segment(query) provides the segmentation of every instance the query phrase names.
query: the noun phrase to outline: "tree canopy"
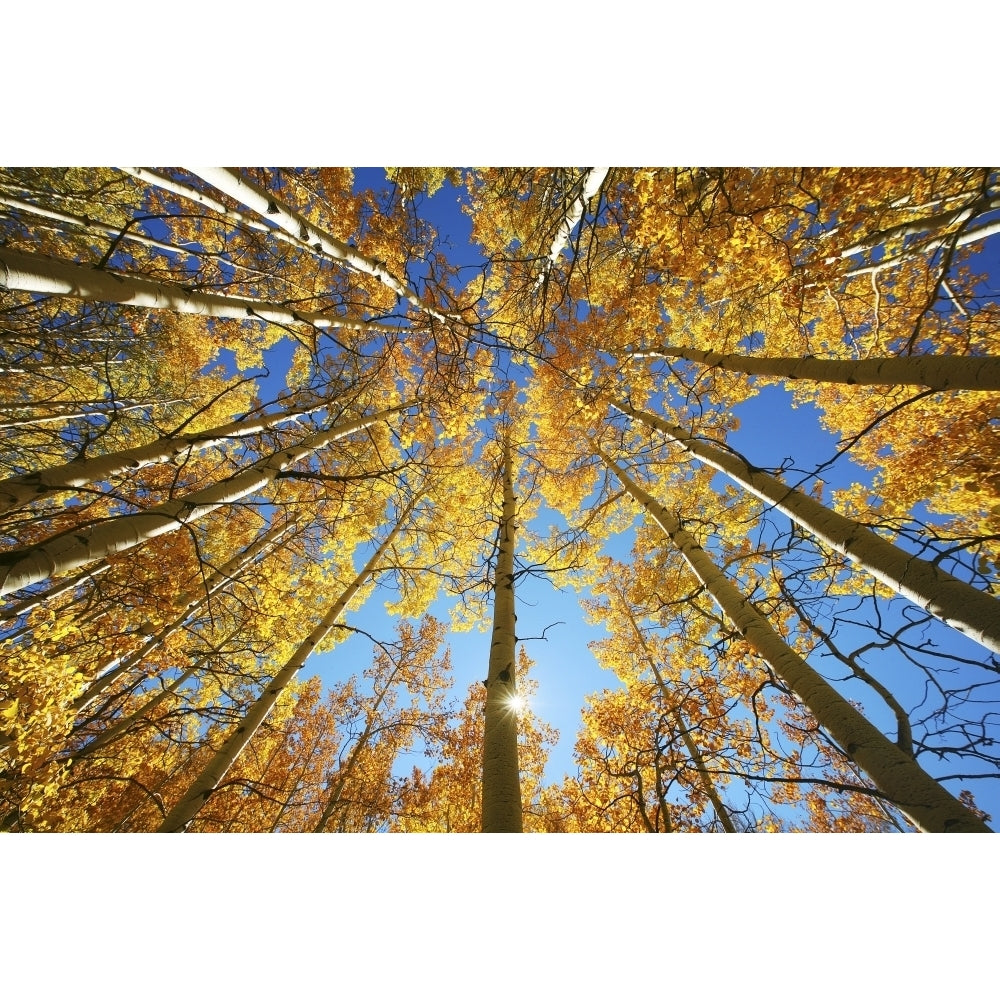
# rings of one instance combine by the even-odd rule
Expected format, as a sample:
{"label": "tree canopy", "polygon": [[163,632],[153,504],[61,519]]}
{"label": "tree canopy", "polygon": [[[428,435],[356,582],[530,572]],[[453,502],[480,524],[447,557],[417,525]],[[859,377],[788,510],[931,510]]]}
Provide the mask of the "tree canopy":
{"label": "tree canopy", "polygon": [[[0,595],[0,828],[10,831],[534,831],[538,832],[989,831],[998,808],[1000,679],[1000,312],[1000,175],[991,168],[387,168],[52,168],[0,170]],[[571,772],[554,778],[545,763],[560,735],[532,700],[547,646],[517,627],[518,596],[533,579],[572,589],[606,686],[581,697]],[[490,652],[469,687],[458,685],[450,636],[473,626],[490,631]],[[472,228],[468,245],[450,233],[444,201],[460,205]],[[367,631],[368,665],[339,655],[358,630]],[[384,602],[392,621],[363,628],[357,610]],[[325,683],[304,668],[325,651],[339,666]]]}

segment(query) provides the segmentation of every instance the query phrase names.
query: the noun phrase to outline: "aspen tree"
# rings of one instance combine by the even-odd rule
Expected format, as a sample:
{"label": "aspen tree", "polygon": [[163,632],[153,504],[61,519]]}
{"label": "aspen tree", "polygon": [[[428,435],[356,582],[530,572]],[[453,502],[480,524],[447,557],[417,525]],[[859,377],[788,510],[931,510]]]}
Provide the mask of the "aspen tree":
{"label": "aspen tree", "polygon": [[198,663],[184,670],[177,678],[166,685],[136,710],[117,720],[81,747],[72,751],[71,756],[73,762],[80,760],[109,745],[129,731],[134,726],[148,716],[160,705],[173,696],[196,674]]}
{"label": "aspen tree", "polygon": [[754,356],[738,354],[725,354],[692,348],[673,347],[664,345],[628,352],[634,358],[678,358],[723,371],[777,378],[857,385],[907,385],[927,387],[938,391],[961,390],[1000,391],[1000,358],[969,355],[921,355],[843,360],[834,359]]}
{"label": "aspen tree", "polygon": [[73,702],[73,707],[81,711],[111,685],[141,663],[150,653],[183,627],[189,618],[209,602],[213,595],[229,585],[250,563],[279,543],[284,535],[294,528],[301,515],[293,515],[293,520],[284,523],[276,521],[263,535],[242,552],[234,556],[205,579],[200,587],[181,596],[177,603],[178,615],[146,638],[140,647],[117,662],[105,662],[98,666],[94,678],[83,693]]}
{"label": "aspen tree", "polygon": [[[724,831],[728,833],[737,832],[729,811],[720,796],[705,764],[704,759],[688,728],[679,705],[674,705],[669,711],[698,775],[701,788],[709,799]],[[618,600],[614,612],[624,617],[638,645],[640,656],[650,667],[665,704],[670,705],[677,700],[671,693],[661,671],[621,587],[615,580],[609,583]]]}
{"label": "aspen tree", "polygon": [[636,501],[640,503],[680,551],[689,566],[739,632],[783,680],[853,761],[857,762],[889,800],[925,832],[991,832],[984,823],[921,769],[915,761],[889,740],[781,639],[764,617],[732,585],[690,533],[682,528],[679,521],[635,482],[615,461],[595,446],[595,451]]}
{"label": "aspen tree", "polygon": [[439,321],[447,323],[449,318],[439,310],[424,303],[378,261],[370,259],[336,237],[314,225],[287,205],[274,193],[263,189],[240,172],[224,168],[194,168],[195,173],[237,201],[253,209],[260,217],[269,219],[304,248],[314,252],[319,252],[347,265],[359,272],[370,275],[390,288],[400,297]]}
{"label": "aspen tree", "polygon": [[[414,727],[428,720],[429,716],[410,708],[396,709],[397,691],[404,686],[412,690],[416,684],[425,698],[432,696],[439,677],[437,667],[449,667],[448,654],[439,664],[429,664],[430,655],[440,642],[443,628],[435,619],[427,616],[422,619],[418,631],[407,623],[397,626],[399,649],[391,654],[384,648],[377,651],[373,665],[365,674],[372,679],[372,693],[363,708],[364,728],[353,738],[350,753],[328,782],[324,794],[326,801],[319,819],[311,829],[317,833],[330,829],[335,814],[340,812],[337,829],[342,830],[348,827],[350,805],[345,799],[345,790],[364,782],[366,771],[375,770],[374,781],[376,787],[384,781],[379,773],[382,767],[370,768],[371,756],[380,757],[387,777],[388,767],[395,759],[400,747],[411,745]],[[387,743],[390,747],[387,753],[383,748]],[[356,799],[357,791],[350,795]]]}
{"label": "aspen tree", "polygon": [[346,762],[337,773],[336,778],[326,790],[326,803],[316,824],[313,828],[313,832],[318,833],[324,832],[332,816],[340,805],[344,789],[352,775],[364,750],[368,748],[369,742],[377,728],[378,712],[395,679],[400,662],[380,688],[376,688],[376,696],[362,732],[356,739]]}
{"label": "aspen tree", "polygon": [[279,304],[257,299],[208,292],[111,271],[4,248],[0,250],[0,288],[50,295],[60,295],[89,300],[197,315],[207,318],[254,319],[281,325],[306,324],[320,329],[337,328],[392,334],[398,332],[398,327],[386,324],[356,320],[336,313],[291,309]]}
{"label": "aspen tree", "polygon": [[0,614],[0,621],[10,621],[27,614],[36,608],[61,596],[77,588],[86,581],[94,578],[110,570],[110,565],[105,562],[83,571],[67,579],[54,584],[46,590],[17,602],[4,609]]}
{"label": "aspen tree", "polygon": [[[155,829],[211,761],[217,773],[179,827],[203,830],[334,829],[686,829],[772,824],[834,830],[884,829],[876,804],[897,802],[924,829],[985,829],[965,786],[958,804],[938,783],[995,777],[999,673],[940,622],[1000,652],[1000,547],[1000,315],[992,298],[1000,175],[995,168],[558,168],[389,170],[387,175],[338,169],[0,168],[0,433],[9,445],[0,461],[0,592],[15,593],[0,615],[0,826],[37,830]],[[389,494],[412,493],[417,467],[432,466],[431,487],[403,557],[397,541],[374,572],[393,574],[399,590],[388,612],[415,619],[441,586],[462,599],[455,624],[493,619],[487,680],[476,682],[461,725],[430,725],[440,765],[403,783],[394,773],[393,691],[347,679],[318,707],[318,687],[287,686],[268,710],[271,685],[351,578],[357,533],[383,521]],[[514,714],[509,697],[530,692],[513,619],[516,567],[566,567],[572,583],[592,583],[603,546],[632,525],[632,499],[654,517],[639,529],[609,652],[627,689],[591,700],[579,739],[587,765],[559,791],[543,790],[530,713]],[[723,434],[758,388],[752,375],[787,387],[874,477],[837,493],[837,513],[728,449]],[[586,443],[608,420],[606,401],[624,412],[610,418],[623,475],[633,459],[661,469],[674,499],[657,504],[633,478],[619,490]],[[870,718],[898,730],[899,754],[811,668],[825,656],[880,695]],[[309,530],[247,569],[226,561],[296,509]],[[458,192],[483,260],[453,252],[458,231],[428,198],[447,176]],[[511,412],[483,400],[511,374],[530,402],[516,434],[501,438]],[[730,477],[717,528],[701,549],[683,526],[713,522],[713,470]],[[567,519],[554,547],[532,531],[535,501]],[[660,524],[703,583],[694,593],[678,554],[646,555]],[[659,615],[663,641],[643,623],[639,610]],[[233,723],[259,700],[259,726]],[[362,741],[341,747],[340,720]],[[208,560],[240,581],[214,580]],[[482,468],[493,485],[485,513]],[[886,586],[920,607],[885,597]]]}
{"label": "aspen tree", "polygon": [[279,698],[313,651],[331,631],[348,605],[372,576],[385,553],[405,526],[407,519],[420,499],[419,495],[409,501],[396,518],[394,525],[350,585],[341,593],[320,622],[277,673],[234,731],[226,740],[195,780],[184,796],[167,815],[157,832],[183,832],[225,777],[226,773],[272,711]]}
{"label": "aspen tree", "polygon": [[308,435],[301,443],[259,460],[246,469],[208,487],[193,491],[181,499],[168,501],[138,513],[128,514],[83,529],[72,529],[37,545],[9,551],[0,555],[0,596],[15,591],[52,576],[72,571],[110,554],[127,550],[198,519],[226,504],[230,504],[259,491],[272,482],[278,475],[332,442],[370,426],[411,404],[407,403],[391,407],[367,417],[336,425],[329,430]]}
{"label": "aspen tree", "polygon": [[607,176],[608,167],[591,167],[584,172],[579,181],[579,193],[568,200],[565,213],[561,220],[545,261],[543,270],[536,281],[541,284],[558,261],[561,254],[568,244],[585,211],[594,197],[599,191]]}
{"label": "aspen tree", "polygon": [[660,431],[697,459],[725,473],[751,493],[774,506],[835,550],[845,555],[883,583],[994,652],[1000,653],[1000,601],[954,577],[931,562],[904,551],[854,520],[837,513],[818,501],[752,465],[738,452],[714,447],[657,416],[620,401],[612,404],[622,412]]}
{"label": "aspen tree", "polygon": [[[0,207],[35,215],[50,222],[67,224],[92,236],[111,237],[176,254],[181,251],[179,247],[133,232],[123,232],[119,226],[104,224],[88,217],[56,210],[18,199],[0,192]],[[53,231],[60,231],[52,226]]]}
{"label": "aspen tree", "polygon": [[85,459],[75,459],[63,464],[16,476],[0,481],[0,516],[24,505],[140,469],[151,464],[183,461],[194,452],[220,446],[234,439],[253,436],[287,422],[292,422],[330,406],[330,401],[317,401],[297,407],[289,407],[275,413],[240,419],[203,431],[164,436],[147,444]]}
{"label": "aspen tree", "polygon": [[518,724],[515,644],[516,634],[514,552],[516,544],[516,502],[513,486],[513,472],[509,429],[505,427],[500,444],[499,476],[502,494],[502,505],[497,534],[495,567],[493,577],[493,623],[486,688],[485,724],[482,776],[482,831],[487,833],[506,832],[522,832],[522,808],[517,744]]}

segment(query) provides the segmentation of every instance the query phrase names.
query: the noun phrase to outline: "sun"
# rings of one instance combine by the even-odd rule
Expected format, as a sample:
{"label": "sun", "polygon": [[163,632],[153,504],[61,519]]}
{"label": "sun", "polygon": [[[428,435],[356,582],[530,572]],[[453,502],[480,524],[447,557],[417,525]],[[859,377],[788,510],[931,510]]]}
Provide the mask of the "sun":
{"label": "sun", "polygon": [[517,694],[511,694],[507,700],[507,705],[509,710],[520,716],[527,706],[527,699],[521,695]]}

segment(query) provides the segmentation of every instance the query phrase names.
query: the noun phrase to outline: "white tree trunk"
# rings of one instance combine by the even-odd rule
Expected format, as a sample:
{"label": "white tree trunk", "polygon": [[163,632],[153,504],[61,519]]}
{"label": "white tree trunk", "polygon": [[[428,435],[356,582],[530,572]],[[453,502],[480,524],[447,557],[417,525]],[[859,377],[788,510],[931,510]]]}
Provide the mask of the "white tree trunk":
{"label": "white tree trunk", "polygon": [[170,193],[200,205],[209,210],[258,232],[273,233],[273,229],[259,220],[229,207],[206,193],[188,185],[171,179],[147,168],[137,167],[118,167],[118,169],[148,184],[162,189]]}
{"label": "white tree trunk", "polygon": [[180,286],[47,257],[0,248],[0,287],[47,295],[56,295],[213,317],[244,320],[251,318],[282,325],[305,324],[323,329],[333,327],[372,332],[399,333],[399,328],[391,325],[351,320],[333,313],[321,313],[291,309],[282,305],[249,298],[197,291]]}
{"label": "white tree trunk", "polygon": [[154,650],[158,648],[187,623],[192,615],[199,611],[212,597],[226,586],[261,554],[277,545],[285,534],[294,527],[294,522],[273,525],[264,535],[209,576],[200,587],[181,597],[177,605],[178,614],[154,634],[147,637],[140,647],[116,662],[114,658],[107,660],[96,668],[96,678],[73,702],[73,708],[80,712],[119,678],[138,665]]}
{"label": "white tree trunk", "polygon": [[569,202],[548,253],[543,272],[539,275],[536,284],[540,284],[553,266],[557,264],[560,255],[569,242],[589,203],[599,190],[607,175],[609,168],[590,167],[586,171],[580,179],[580,193]]}
{"label": "white tree trunk", "polygon": [[184,683],[194,675],[196,668],[192,667],[186,670],[173,681],[135,711],[115,722],[71,755],[71,764],[83,759],[100,749],[109,745],[122,736],[138,722],[148,715],[151,711],[168,698],[174,695]]}
{"label": "white tree trunk", "polygon": [[[962,225],[975,214],[985,214],[1000,208],[1000,196],[987,199],[979,199],[974,204],[952,210],[942,211],[893,226],[870,235],[863,240],[842,250],[837,256],[827,258],[828,263],[869,252],[890,240],[930,234],[948,228]],[[956,247],[983,239],[1000,230],[1000,223],[987,223],[961,232],[956,237],[954,233],[942,235],[929,242],[910,247],[903,248],[878,264],[863,268],[849,270],[852,275],[895,264],[901,260],[915,255],[928,253],[955,238]]]}
{"label": "white tree trunk", "polygon": [[177,803],[164,820],[157,832],[183,832],[217,788],[235,761],[269,715],[281,694],[292,680],[315,647],[324,640],[350,602],[374,572],[379,561],[402,529],[406,520],[418,500],[419,495],[403,509],[387,537],[378,547],[353,582],[339,597],[324,617],[275,676],[235,730],[227,739],[192,784],[183,798]]}
{"label": "white tree trunk", "polygon": [[877,788],[921,829],[927,832],[991,832],[989,828],[867,720],[778,635],[759,611],[737,590],[697,542],[663,506],[659,504],[601,450],[595,449],[633,498],[640,503],[678,549],[693,572],[737,630],[804,704],[850,758],[866,772]]}
{"label": "white tree trunk", "polygon": [[715,448],[653,414],[637,410],[622,401],[611,404],[624,413],[662,432],[700,461],[725,473],[754,495],[773,505],[824,543],[844,555],[878,580],[993,652],[1000,653],[1000,601],[940,569],[931,562],[904,551],[854,520],[829,509],[825,505],[785,484],[769,474],[754,468],[738,453]]}
{"label": "white tree trunk", "polygon": [[[0,193],[0,206],[5,206],[19,212],[25,212],[50,221],[72,225],[89,234],[118,238],[120,235],[125,240],[173,254],[186,253],[184,248],[161,242],[146,236],[142,233],[129,231],[124,233],[121,227],[117,227],[85,216],[80,216],[37,205]],[[58,233],[64,231],[56,227],[35,227],[39,228],[50,228]]]}
{"label": "white tree trunk", "polygon": [[516,513],[510,444],[505,431],[502,449],[501,473],[503,497],[502,513],[498,530],[497,555],[493,589],[494,618],[488,669],[482,773],[482,833],[522,832],[522,808],[517,741],[518,733],[518,716],[513,700],[517,693],[516,681],[514,575],[514,553],[516,542]]}
{"label": "white tree trunk", "polygon": [[87,459],[78,459],[53,467],[0,480],[0,515],[32,502],[69,490],[104,481],[126,472],[130,473],[147,465],[187,459],[192,453],[221,445],[233,438],[250,436],[317,411],[329,405],[326,401],[291,410],[286,410],[249,419],[244,418],[203,431],[165,436],[147,444]]}
{"label": "white tree trunk", "polygon": [[[38,426],[55,423],[68,423],[74,420],[99,418],[110,419],[124,413],[183,402],[180,398],[137,403],[129,401],[108,400],[104,406],[95,403],[93,409],[87,410],[65,408],[63,413],[42,417],[26,417],[22,419],[0,423],[0,430],[4,430]],[[18,408],[12,407],[7,409],[28,409],[33,406],[48,409],[53,408],[56,404],[37,403]]]}
{"label": "white tree trunk", "polygon": [[1000,357],[983,357],[946,355],[932,356],[922,355],[854,360],[751,356],[736,354],[723,354],[691,348],[657,346],[629,353],[634,357],[679,358],[730,372],[796,380],[800,379],[851,385],[908,385],[925,387],[940,391],[969,389],[975,390],[1000,391]]}
{"label": "white tree trunk", "polygon": [[948,244],[953,244],[956,248],[974,242],[983,240],[1000,232],[1000,220],[967,229],[956,236],[952,235],[939,237],[903,250],[884,258],[877,263],[866,265],[859,264],[846,271],[843,277],[852,278],[867,274],[877,274],[896,266],[902,261],[929,254]]}
{"label": "white tree trunk", "polygon": [[240,203],[254,210],[261,217],[269,220],[295,240],[298,245],[313,252],[319,252],[356,270],[374,277],[391,289],[401,298],[442,322],[447,323],[449,317],[423,302],[379,262],[365,256],[349,245],[314,225],[293,209],[285,204],[273,193],[262,188],[238,171],[225,168],[201,167],[190,170]]}
{"label": "white tree trunk", "polygon": [[211,486],[194,491],[181,499],[168,501],[142,512],[124,515],[86,527],[68,530],[42,543],[13,550],[0,554],[0,596],[16,591],[54,575],[71,572],[103,557],[135,547],[163,534],[174,531],[227,504],[234,503],[264,488],[282,472],[336,440],[363,429],[412,404],[408,402],[310,436],[299,444],[258,460],[245,470]]}
{"label": "white tree trunk", "polygon": [[75,588],[85,581],[105,572],[110,568],[110,564],[103,563],[75,575],[48,588],[45,592],[28,597],[4,609],[0,614],[0,621],[9,621],[14,620],[21,616]]}

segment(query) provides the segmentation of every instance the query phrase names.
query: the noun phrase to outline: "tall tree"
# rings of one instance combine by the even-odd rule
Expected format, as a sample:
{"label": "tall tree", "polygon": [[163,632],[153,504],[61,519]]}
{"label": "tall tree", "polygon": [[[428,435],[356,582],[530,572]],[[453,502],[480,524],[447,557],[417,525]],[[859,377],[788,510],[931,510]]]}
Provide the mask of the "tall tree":
{"label": "tall tree", "polygon": [[486,693],[482,775],[482,832],[521,832],[523,827],[517,743],[519,698],[517,685],[515,648],[516,634],[514,552],[516,544],[516,502],[513,483],[512,452],[509,429],[505,426],[500,446],[498,475],[502,501],[497,531],[495,567],[493,577],[493,620],[488,671],[485,681]]}
{"label": "tall tree", "polygon": [[621,480],[626,489],[647,511],[683,554],[690,567],[740,633],[783,679],[846,751],[870,776],[891,801],[924,829],[934,832],[988,832],[988,828],[925,773],[860,714],[781,640],[764,618],[724,576],[699,544],[662,505],[658,503],[610,458],[602,454],[604,460]]}
{"label": "tall tree", "polygon": [[286,687],[300,670],[308,657],[327,636],[336,624],[347,607],[367,582],[397,535],[406,525],[407,519],[419,499],[418,495],[409,501],[399,512],[388,534],[378,545],[360,572],[331,605],[328,611],[276,674],[229,737],[212,757],[184,796],[165,817],[158,832],[176,832],[184,830],[215,790],[229,769],[273,709]]}

